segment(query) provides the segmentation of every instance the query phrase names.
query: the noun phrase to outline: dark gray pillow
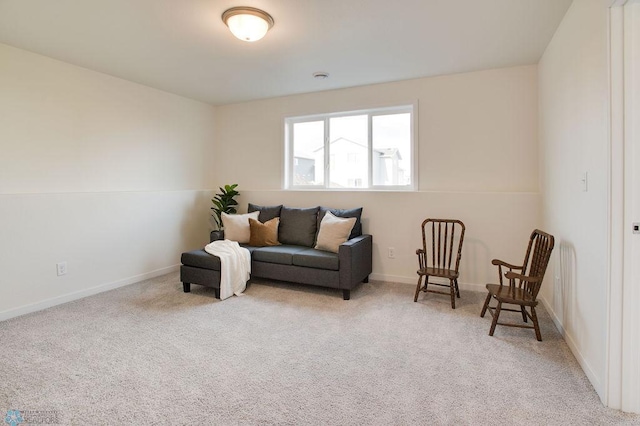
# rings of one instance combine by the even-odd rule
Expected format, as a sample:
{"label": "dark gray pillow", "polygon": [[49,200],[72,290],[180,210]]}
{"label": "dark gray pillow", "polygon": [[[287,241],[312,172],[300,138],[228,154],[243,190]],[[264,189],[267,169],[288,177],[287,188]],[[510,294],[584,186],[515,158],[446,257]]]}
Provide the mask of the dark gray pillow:
{"label": "dark gray pillow", "polygon": [[336,217],[347,218],[356,218],[356,222],[353,227],[350,235],[349,239],[362,235],[362,231],[361,216],[363,209],[362,207],[358,208],[350,209],[336,209],[324,207],[320,207],[318,214],[317,227],[320,228],[320,224],[325,215],[327,211],[331,211]]}
{"label": "dark gray pillow", "polygon": [[261,206],[250,203],[248,205],[248,213],[259,211],[259,215],[258,220],[263,223],[267,222],[267,221],[280,216],[283,205],[271,206]]}
{"label": "dark gray pillow", "polygon": [[281,244],[299,245],[313,248],[315,241],[317,226],[317,216],[319,207],[301,209],[297,208],[290,208],[283,206],[280,215],[280,222],[278,232],[278,239]]}

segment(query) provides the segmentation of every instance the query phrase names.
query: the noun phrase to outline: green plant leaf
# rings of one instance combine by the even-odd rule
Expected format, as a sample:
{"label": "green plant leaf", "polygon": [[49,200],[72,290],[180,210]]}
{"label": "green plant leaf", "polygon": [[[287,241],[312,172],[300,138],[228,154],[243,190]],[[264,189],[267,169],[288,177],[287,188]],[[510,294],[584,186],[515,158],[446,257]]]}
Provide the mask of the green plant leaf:
{"label": "green plant leaf", "polygon": [[232,206],[237,206],[238,202],[233,198],[241,194],[234,189],[237,188],[238,184],[234,184],[228,185],[228,184],[223,187],[219,187],[220,193],[215,194],[214,198],[211,200],[214,206],[210,208],[213,212],[213,217],[218,229],[222,229],[222,213],[232,214],[237,212],[236,208]]}

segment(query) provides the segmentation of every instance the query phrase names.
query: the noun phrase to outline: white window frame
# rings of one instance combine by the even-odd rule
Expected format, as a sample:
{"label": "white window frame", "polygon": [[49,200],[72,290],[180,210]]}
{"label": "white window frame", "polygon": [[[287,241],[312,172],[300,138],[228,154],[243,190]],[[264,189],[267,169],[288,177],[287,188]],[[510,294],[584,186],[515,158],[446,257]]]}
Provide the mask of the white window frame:
{"label": "white window frame", "polygon": [[[288,190],[353,191],[416,191],[418,186],[418,172],[417,127],[417,101],[396,106],[374,108],[291,117],[284,118],[285,152],[283,189]],[[330,187],[330,154],[329,123],[331,118],[354,116],[367,115],[368,127],[368,150],[367,155],[369,187],[335,188]],[[373,185],[373,160],[372,156],[373,146],[373,136],[372,127],[373,117],[383,115],[400,114],[403,113],[410,113],[411,185]],[[324,153],[325,157],[324,164],[324,183],[320,185],[294,185],[293,128],[294,124],[315,121],[324,121]]]}

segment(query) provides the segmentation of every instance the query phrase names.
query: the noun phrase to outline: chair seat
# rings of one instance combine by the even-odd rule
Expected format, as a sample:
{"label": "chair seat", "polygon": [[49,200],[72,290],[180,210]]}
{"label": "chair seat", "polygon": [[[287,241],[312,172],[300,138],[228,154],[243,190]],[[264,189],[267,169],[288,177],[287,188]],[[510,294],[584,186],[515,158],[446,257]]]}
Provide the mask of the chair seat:
{"label": "chair seat", "polygon": [[537,306],[537,301],[532,298],[531,294],[518,287],[512,287],[507,285],[487,284],[486,287],[490,295],[501,303],[515,304],[529,306]]}
{"label": "chair seat", "polygon": [[451,279],[458,279],[459,273],[453,270],[447,269],[428,267],[424,269],[417,270],[418,275],[425,275],[437,277],[441,277]]}

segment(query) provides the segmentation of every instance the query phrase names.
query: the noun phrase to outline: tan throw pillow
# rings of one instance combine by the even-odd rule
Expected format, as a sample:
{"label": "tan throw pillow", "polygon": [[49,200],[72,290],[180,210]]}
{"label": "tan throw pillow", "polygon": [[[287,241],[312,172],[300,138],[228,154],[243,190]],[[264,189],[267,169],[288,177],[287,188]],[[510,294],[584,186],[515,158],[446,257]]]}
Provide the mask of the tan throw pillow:
{"label": "tan throw pillow", "polygon": [[347,241],[352,229],[356,222],[357,218],[338,218],[329,211],[328,210],[320,224],[320,227],[315,248],[319,250],[327,251],[337,253],[340,245]]}
{"label": "tan throw pillow", "polygon": [[222,221],[224,229],[224,233],[225,239],[238,242],[239,243],[249,243],[250,237],[249,219],[257,219],[260,212],[255,212],[244,214],[236,214],[230,215],[226,213],[222,213]]}
{"label": "tan throw pillow", "polygon": [[249,246],[260,247],[280,245],[278,238],[278,234],[279,218],[277,217],[262,223],[254,219],[249,219],[250,235]]}

